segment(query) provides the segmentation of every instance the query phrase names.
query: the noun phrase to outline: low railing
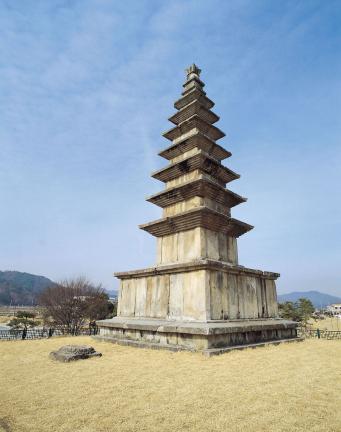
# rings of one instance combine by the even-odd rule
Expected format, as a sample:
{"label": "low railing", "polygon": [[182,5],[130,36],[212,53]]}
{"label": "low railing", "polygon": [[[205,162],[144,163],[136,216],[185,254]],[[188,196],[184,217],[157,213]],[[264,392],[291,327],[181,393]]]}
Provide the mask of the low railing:
{"label": "low railing", "polygon": [[25,340],[38,339],[49,338],[55,336],[71,336],[90,335],[94,335],[98,334],[98,330],[97,325],[96,327],[82,328],[75,331],[68,331],[64,329],[46,328],[31,328],[26,330],[24,329],[10,329],[0,330],[0,340]]}
{"label": "low railing", "polygon": [[299,330],[298,328],[298,336],[305,338],[309,338],[326,339],[330,340],[337,339],[341,339],[341,331],[322,330],[318,329],[314,330],[308,329],[304,329],[300,328]]}

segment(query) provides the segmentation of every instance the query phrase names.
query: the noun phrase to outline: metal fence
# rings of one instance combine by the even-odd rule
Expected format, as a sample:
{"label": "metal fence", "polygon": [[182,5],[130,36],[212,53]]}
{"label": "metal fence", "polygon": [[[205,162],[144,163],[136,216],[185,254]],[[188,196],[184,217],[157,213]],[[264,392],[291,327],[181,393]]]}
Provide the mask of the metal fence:
{"label": "metal fence", "polygon": [[[98,327],[93,326],[91,327],[82,328],[74,332],[66,331],[65,329],[45,328],[31,328],[26,330],[22,329],[10,329],[0,330],[0,340],[27,340],[48,338],[56,336],[64,336],[97,335],[99,331]],[[341,340],[341,331],[319,330],[320,329],[310,330],[302,328],[298,328],[298,337],[334,340]]]}
{"label": "metal fence", "polygon": [[318,329],[314,330],[300,329],[298,331],[298,336],[305,338],[310,338],[325,339],[330,340],[337,339],[341,339],[341,331],[320,330]]}
{"label": "metal fence", "polygon": [[98,334],[98,327],[81,328],[75,332],[67,331],[63,329],[45,328],[31,328],[26,330],[22,329],[10,329],[0,330],[0,340],[27,340],[49,338],[55,336],[71,336],[90,335],[94,335]]}

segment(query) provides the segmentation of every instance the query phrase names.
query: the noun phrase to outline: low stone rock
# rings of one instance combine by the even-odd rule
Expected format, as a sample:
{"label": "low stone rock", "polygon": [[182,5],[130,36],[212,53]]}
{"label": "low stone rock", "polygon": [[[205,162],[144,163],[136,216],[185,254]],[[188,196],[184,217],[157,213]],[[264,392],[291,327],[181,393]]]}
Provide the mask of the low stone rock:
{"label": "low stone rock", "polygon": [[86,359],[92,357],[99,357],[103,354],[96,352],[94,348],[90,346],[84,345],[65,345],[60,348],[56,351],[52,351],[49,356],[53,359],[63,362],[68,362],[82,359]]}

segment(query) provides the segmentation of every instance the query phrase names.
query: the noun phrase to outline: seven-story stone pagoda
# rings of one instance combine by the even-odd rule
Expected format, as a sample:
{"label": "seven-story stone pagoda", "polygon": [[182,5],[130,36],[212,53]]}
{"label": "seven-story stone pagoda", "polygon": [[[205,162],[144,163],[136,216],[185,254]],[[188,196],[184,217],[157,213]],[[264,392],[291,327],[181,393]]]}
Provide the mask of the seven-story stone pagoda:
{"label": "seven-story stone pagoda", "polygon": [[147,199],[163,209],[163,217],[139,227],[157,238],[157,263],[155,267],[115,274],[121,281],[118,305],[118,317],[98,322],[101,339],[123,344],[146,347],[190,350],[201,351],[208,355],[220,353],[240,346],[292,340],[297,338],[296,323],[278,319],[278,313],[275,281],[280,274],[245,268],[238,263],[237,238],[252,229],[251,225],[231,217],[231,208],[247,200],[226,188],[226,184],[240,177],[237,173],[222,165],[221,161],[232,154],[216,143],[225,134],[214,125],[220,118],[210,109],[215,105],[206,95],[199,68],[194,64],[187,69],[187,76],[181,98],[174,103],[177,112],[168,119],[176,126],[162,135],[173,143],[159,154],[170,162],[167,166],[153,173],[153,177],[165,183],[165,189]]}

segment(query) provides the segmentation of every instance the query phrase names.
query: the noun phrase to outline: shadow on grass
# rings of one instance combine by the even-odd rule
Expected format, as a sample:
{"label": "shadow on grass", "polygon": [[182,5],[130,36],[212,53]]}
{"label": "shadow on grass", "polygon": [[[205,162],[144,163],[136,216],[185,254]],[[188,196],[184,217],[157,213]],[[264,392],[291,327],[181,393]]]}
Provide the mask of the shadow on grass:
{"label": "shadow on grass", "polygon": [[12,430],[12,429],[7,420],[3,418],[0,418],[0,432],[11,432]]}

